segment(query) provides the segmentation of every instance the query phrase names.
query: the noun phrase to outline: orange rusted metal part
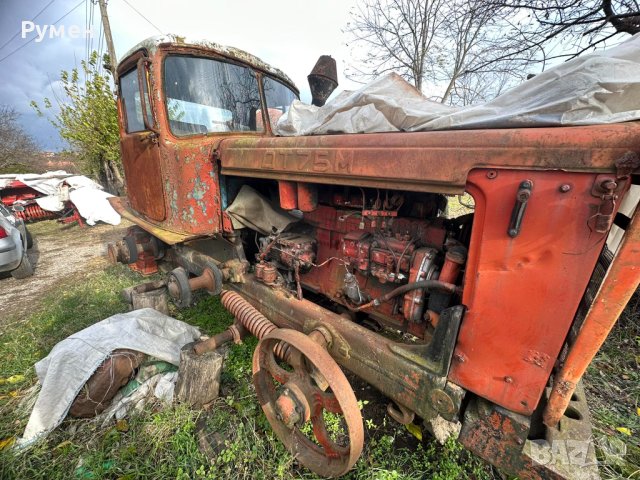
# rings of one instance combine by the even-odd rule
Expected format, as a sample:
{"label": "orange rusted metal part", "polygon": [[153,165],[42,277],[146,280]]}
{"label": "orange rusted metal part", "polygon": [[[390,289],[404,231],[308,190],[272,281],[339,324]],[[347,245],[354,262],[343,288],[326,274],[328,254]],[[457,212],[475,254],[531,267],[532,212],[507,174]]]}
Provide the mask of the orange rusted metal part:
{"label": "orange rusted metal part", "polygon": [[298,191],[297,182],[291,182],[282,180],[278,182],[279,188],[280,207],[287,210],[292,210],[298,208]]}
{"label": "orange rusted metal part", "polygon": [[189,285],[192,291],[200,290],[202,289],[210,291],[214,291],[216,288],[216,281],[213,273],[210,268],[205,268],[200,276],[194,277],[189,279]]}
{"label": "orange rusted metal part", "polygon": [[608,172],[615,172],[614,162],[628,151],[640,151],[640,121],[619,124],[578,127],[483,130],[290,137],[228,139],[221,142],[219,150],[223,174],[254,178],[270,178],[304,182],[444,193],[463,193],[469,173],[475,168],[490,168]]}
{"label": "orange rusted metal part", "polygon": [[[413,354],[401,344],[373,332],[308,300],[293,300],[282,290],[272,288],[256,280],[252,275],[247,274],[245,283],[229,286],[243,295],[237,299],[239,307],[227,307],[238,318],[237,312],[247,311],[247,303],[278,327],[298,330],[308,332],[313,336],[312,329],[321,325],[328,329],[333,335],[332,341],[328,348],[330,354],[341,366],[362,378],[395,402],[414,412],[423,418],[431,418],[436,415],[428,399],[433,387],[447,390],[446,381],[442,377],[435,386],[424,364],[424,350]],[[438,412],[450,421],[459,409],[461,399],[456,399],[454,412]]]}
{"label": "orange rusted metal part", "polygon": [[167,244],[172,245],[199,238],[202,235],[194,235],[175,232],[159,227],[135,214],[127,203],[125,198],[121,197],[110,197],[108,200],[113,208],[124,218],[143,228],[147,231]]}
{"label": "orange rusted metal part", "polygon": [[[461,326],[449,378],[457,384],[503,407],[521,414],[530,415],[536,407],[561,349],[606,237],[594,230],[593,219],[602,201],[590,194],[597,175],[588,173],[519,171],[515,170],[475,170],[470,173],[467,188],[475,201],[475,215],[466,270],[474,273],[465,275],[462,303],[469,309]],[[533,186],[519,235],[513,238],[507,234],[520,183],[526,179],[532,182]],[[564,193],[560,187],[567,184],[573,188]],[[553,315],[548,314],[552,305]]]}
{"label": "orange rusted metal part", "polygon": [[132,270],[138,272],[144,276],[152,275],[158,272],[158,266],[153,256],[145,252],[141,252],[138,256],[137,260],[133,263],[129,265]]}
{"label": "orange rusted metal part", "polygon": [[462,266],[466,260],[466,255],[458,249],[459,250],[453,249],[447,252],[443,266],[439,276],[439,280],[448,283],[455,284],[460,272]]}
{"label": "orange rusted metal part", "polygon": [[636,212],[625,234],[624,238],[595,299],[585,318],[584,322],[574,343],[571,347],[562,367],[555,377],[551,394],[543,416],[544,423],[549,426],[555,426],[565,412],[577,384],[610,332],[628,302],[640,284],[640,266],[638,262],[640,255],[640,212]]}
{"label": "orange rusted metal part", "polygon": [[318,206],[318,190],[316,185],[305,183],[298,183],[298,208],[303,212],[311,212],[315,210]]}

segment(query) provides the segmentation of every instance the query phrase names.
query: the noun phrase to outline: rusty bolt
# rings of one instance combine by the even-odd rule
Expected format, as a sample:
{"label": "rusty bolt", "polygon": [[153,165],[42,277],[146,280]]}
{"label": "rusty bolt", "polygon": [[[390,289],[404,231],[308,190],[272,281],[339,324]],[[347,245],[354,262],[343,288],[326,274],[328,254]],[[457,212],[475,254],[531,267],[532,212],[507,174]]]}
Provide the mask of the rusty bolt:
{"label": "rusty bolt", "polygon": [[570,191],[571,189],[571,185],[567,184],[563,184],[559,187],[559,191],[562,193],[566,193]]}
{"label": "rusty bolt", "polygon": [[449,395],[445,391],[438,389],[434,389],[430,395],[430,399],[432,404],[438,412],[446,414],[452,414],[455,410],[455,406],[453,401]]}
{"label": "rusty bolt", "polygon": [[513,381],[512,377],[508,376],[505,376],[504,379],[505,382],[509,384],[513,383]]}
{"label": "rusty bolt", "polygon": [[610,190],[612,191],[616,189],[618,185],[617,184],[616,182],[610,179],[607,179],[601,183],[601,187],[605,190]]}
{"label": "rusty bolt", "polygon": [[493,179],[497,177],[497,171],[493,170],[489,170],[486,175],[488,179]]}

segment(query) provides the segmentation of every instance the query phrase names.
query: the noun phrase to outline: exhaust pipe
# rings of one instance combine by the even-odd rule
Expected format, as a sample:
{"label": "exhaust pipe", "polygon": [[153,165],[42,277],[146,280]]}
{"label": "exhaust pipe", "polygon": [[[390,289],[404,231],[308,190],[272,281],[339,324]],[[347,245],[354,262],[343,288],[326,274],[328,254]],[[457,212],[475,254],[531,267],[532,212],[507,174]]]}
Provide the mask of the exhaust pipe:
{"label": "exhaust pipe", "polygon": [[323,106],[328,98],[338,85],[336,61],[330,55],[321,55],[311,72],[308,76],[308,80],[312,97],[312,104],[319,107]]}

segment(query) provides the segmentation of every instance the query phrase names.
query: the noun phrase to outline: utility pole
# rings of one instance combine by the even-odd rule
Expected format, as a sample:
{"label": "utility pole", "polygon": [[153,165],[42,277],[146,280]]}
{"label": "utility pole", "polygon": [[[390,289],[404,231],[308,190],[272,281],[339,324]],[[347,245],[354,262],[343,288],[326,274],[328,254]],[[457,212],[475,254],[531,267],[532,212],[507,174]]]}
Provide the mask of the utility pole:
{"label": "utility pole", "polygon": [[107,44],[109,55],[110,60],[109,65],[105,65],[111,72],[114,79],[117,83],[116,70],[117,60],[111,32],[110,25],[107,13],[106,2],[105,0],[98,0],[99,5],[101,14],[102,21],[105,37]]}

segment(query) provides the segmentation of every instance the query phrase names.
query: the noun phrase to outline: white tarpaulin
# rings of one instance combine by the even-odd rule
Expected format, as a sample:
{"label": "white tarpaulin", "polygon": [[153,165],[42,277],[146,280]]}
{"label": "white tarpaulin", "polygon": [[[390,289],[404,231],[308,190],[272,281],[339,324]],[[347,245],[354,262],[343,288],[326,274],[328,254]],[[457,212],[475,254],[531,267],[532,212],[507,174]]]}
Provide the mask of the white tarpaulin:
{"label": "white tarpaulin", "polygon": [[41,389],[22,438],[17,444],[24,446],[29,444],[38,437],[48,433],[62,422],[75,398],[94,372],[115,349],[129,349],[141,352],[178,366],[182,346],[199,338],[200,334],[198,329],[150,308],[146,308],[122,314],[117,314],[72,335],[55,346],[47,357],[36,363],[35,369],[41,384]]}
{"label": "white tarpaulin", "polygon": [[344,92],[322,107],[310,106],[295,100],[288,112],[280,118],[275,129],[277,134],[284,136],[315,135],[334,133],[361,133],[457,129],[500,128],[608,124],[640,119],[640,33],[616,47],[576,58],[545,71],[485,104],[463,107],[451,107],[426,99],[398,75],[393,73],[382,76],[355,92]]}
{"label": "white tarpaulin", "polygon": [[61,170],[57,171],[53,171],[42,174],[4,174],[0,175],[0,188],[3,188],[10,184],[12,181],[17,180],[46,195],[52,195],[56,193],[56,190],[62,179],[69,178],[73,176],[73,175]]}
{"label": "white tarpaulin", "polygon": [[71,200],[82,217],[86,219],[88,225],[93,225],[99,221],[118,226],[122,218],[113,208],[107,199],[113,195],[103,191],[102,186],[85,176],[69,174],[64,171],[56,171],[43,174],[22,174],[0,175],[0,189],[7,187],[12,181],[17,180],[45,195],[34,200],[43,210],[59,212],[65,209],[65,202]]}
{"label": "white tarpaulin", "polygon": [[114,196],[104,191],[88,187],[83,187],[69,191],[69,197],[76,207],[80,215],[86,220],[87,224],[92,225],[99,221],[113,225],[118,225],[122,219],[109,203],[108,198]]}

